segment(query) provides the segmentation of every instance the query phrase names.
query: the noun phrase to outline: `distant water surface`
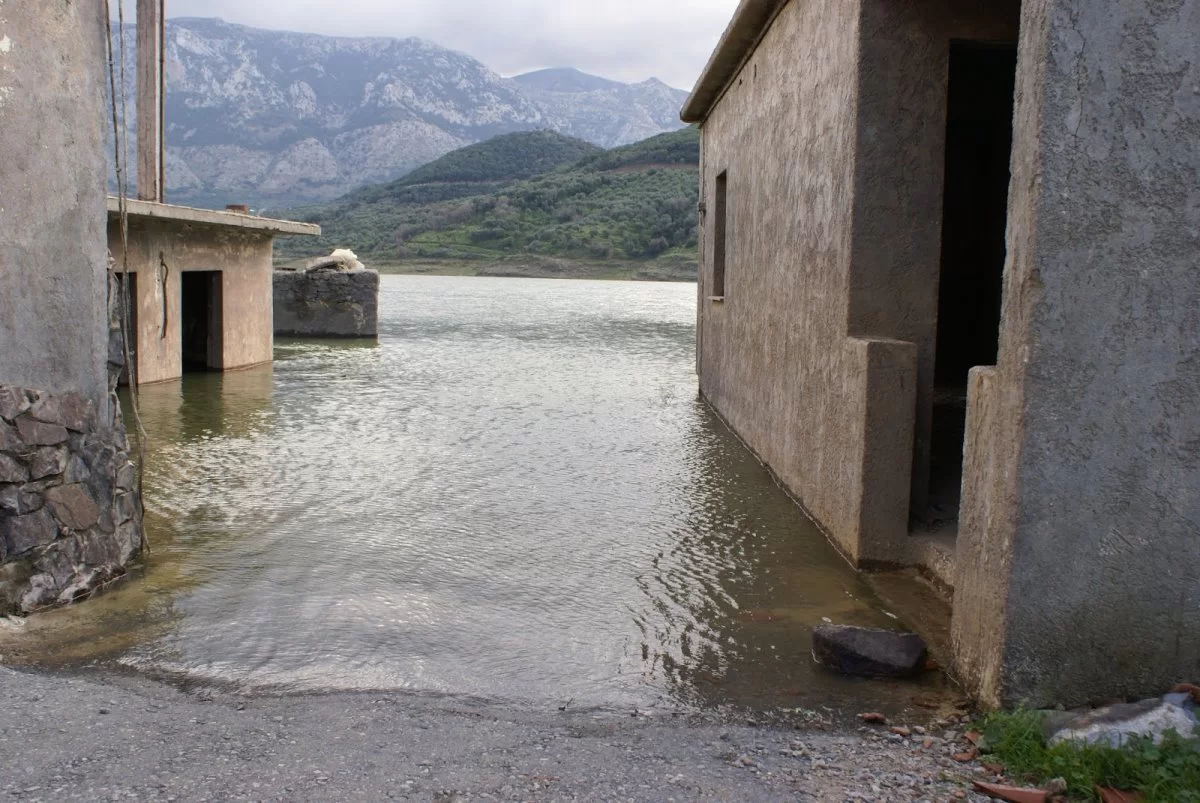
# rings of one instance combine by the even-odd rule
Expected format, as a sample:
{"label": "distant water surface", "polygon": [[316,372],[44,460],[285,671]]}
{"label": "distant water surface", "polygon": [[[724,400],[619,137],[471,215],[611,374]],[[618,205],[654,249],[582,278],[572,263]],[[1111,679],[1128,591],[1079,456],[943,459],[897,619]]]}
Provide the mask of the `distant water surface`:
{"label": "distant water surface", "polygon": [[673,709],[733,705],[760,709],[850,704],[886,707],[911,693],[885,684],[849,681],[815,670],[808,655],[810,628],[824,620],[881,626],[891,623],[863,584],[753,458],[697,397],[694,363],[695,285],[385,276],[380,343],[280,340],[273,367],[223,375],[198,375],[141,390],[140,412],[149,435],[146,492],[153,553],[144,574],[92,603],[37,618],[7,650],[47,664],[102,659],[147,672],[253,690],[407,689],[542,704]]}

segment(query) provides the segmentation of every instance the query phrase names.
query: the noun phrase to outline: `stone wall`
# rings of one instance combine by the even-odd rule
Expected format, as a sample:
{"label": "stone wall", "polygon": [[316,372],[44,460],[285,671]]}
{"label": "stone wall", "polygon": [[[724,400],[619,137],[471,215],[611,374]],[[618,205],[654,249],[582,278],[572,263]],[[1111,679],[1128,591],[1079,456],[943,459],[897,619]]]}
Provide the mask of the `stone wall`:
{"label": "stone wall", "polygon": [[141,510],[136,472],[120,422],[100,422],[93,403],[74,392],[58,394],[0,385],[0,615],[21,612],[28,613],[48,606],[70,602],[125,574],[142,545]]}
{"label": "stone wall", "polygon": [[374,338],[378,335],[378,298],[380,281],[378,272],[371,270],[344,271],[328,270],[313,270],[308,272],[278,271],[274,273],[274,334],[281,336],[314,337]]}

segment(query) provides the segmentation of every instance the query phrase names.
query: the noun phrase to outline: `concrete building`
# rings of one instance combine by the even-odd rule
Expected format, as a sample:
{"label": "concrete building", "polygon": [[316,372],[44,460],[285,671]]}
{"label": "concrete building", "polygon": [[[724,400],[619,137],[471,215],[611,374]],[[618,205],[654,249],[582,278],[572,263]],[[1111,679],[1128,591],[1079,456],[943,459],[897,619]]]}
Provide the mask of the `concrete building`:
{"label": "concrete building", "polygon": [[273,339],[272,238],[281,235],[320,235],[319,226],[254,217],[243,206],[220,212],[175,206],[164,202],[164,0],[137,0],[137,200],[127,203],[123,211],[118,198],[109,198],[109,249],[129,286],[132,311],[132,381],[144,384],[180,378],[185,370],[225,371],[266,363],[272,359]]}
{"label": "concrete building", "polygon": [[[137,383],[144,384],[179,379],[185,371],[228,371],[271,362],[273,347],[273,237],[280,235],[319,235],[319,226],[262,218],[236,212],[203,210],[137,200],[128,202],[128,278],[132,312],[131,330],[137,336],[130,342]],[[125,268],[118,199],[109,198],[109,248],[122,272]]]}
{"label": "concrete building", "polygon": [[0,8],[0,614],[28,612],[79,598],[124,574],[142,547],[142,516],[136,477],[114,388],[121,368],[119,329],[114,327],[105,233],[105,45],[103,3],[9,3]]}
{"label": "concrete building", "polygon": [[682,114],[702,127],[702,220],[698,366],[702,394],[775,473],[850,560],[863,568],[921,564],[953,590],[953,669],[983,703],[1076,703],[1157,693],[1200,672],[1200,336],[1200,4],[1056,0],[743,0]]}

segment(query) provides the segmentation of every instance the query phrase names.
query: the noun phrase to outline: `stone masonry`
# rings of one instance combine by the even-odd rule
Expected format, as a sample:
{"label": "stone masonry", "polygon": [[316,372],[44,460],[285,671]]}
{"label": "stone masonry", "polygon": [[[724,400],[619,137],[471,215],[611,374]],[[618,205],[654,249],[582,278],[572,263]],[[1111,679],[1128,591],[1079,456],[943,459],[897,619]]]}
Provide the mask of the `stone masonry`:
{"label": "stone masonry", "polygon": [[274,275],[274,326],[276,335],[306,337],[374,338],[378,336],[378,299],[380,280],[378,272],[371,270],[337,271],[328,270],[311,270],[306,272],[276,271]]}
{"label": "stone masonry", "polygon": [[123,575],[142,547],[140,503],[136,472],[122,427],[99,427],[94,404],[75,393],[52,394],[0,384],[0,614],[28,613],[53,605],[68,603]]}

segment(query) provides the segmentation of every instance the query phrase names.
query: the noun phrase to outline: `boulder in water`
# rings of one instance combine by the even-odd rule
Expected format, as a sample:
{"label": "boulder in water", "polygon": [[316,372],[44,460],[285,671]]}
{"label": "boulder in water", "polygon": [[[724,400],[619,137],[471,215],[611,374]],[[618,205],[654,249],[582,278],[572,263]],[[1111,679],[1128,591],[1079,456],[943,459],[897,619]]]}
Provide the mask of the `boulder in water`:
{"label": "boulder in water", "polygon": [[842,674],[866,677],[909,677],[921,672],[927,657],[927,646],[918,634],[840,625],[820,625],[813,632],[813,657],[822,666]]}

